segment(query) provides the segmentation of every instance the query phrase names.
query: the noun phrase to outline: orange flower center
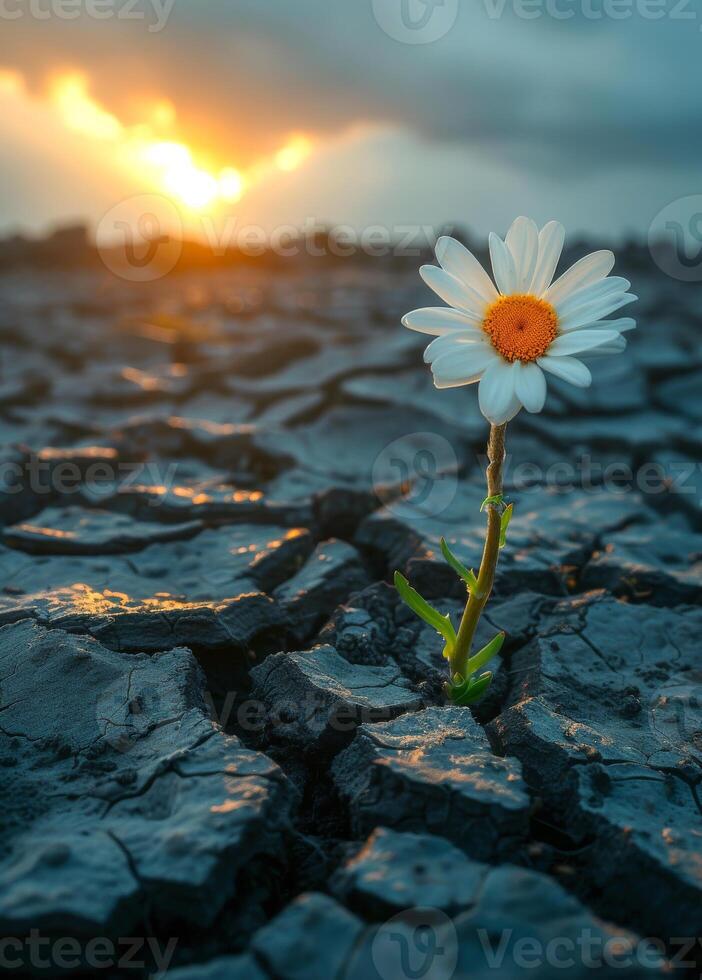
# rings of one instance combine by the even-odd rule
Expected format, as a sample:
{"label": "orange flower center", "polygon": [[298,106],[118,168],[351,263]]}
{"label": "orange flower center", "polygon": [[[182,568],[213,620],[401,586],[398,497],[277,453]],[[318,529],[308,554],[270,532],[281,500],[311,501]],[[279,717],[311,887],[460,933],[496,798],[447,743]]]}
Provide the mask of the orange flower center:
{"label": "orange flower center", "polygon": [[532,361],[544,355],[558,334],[558,318],[554,307],[544,300],[525,294],[517,294],[509,296],[501,297],[488,307],[483,324],[483,328],[489,336],[493,347],[508,361]]}

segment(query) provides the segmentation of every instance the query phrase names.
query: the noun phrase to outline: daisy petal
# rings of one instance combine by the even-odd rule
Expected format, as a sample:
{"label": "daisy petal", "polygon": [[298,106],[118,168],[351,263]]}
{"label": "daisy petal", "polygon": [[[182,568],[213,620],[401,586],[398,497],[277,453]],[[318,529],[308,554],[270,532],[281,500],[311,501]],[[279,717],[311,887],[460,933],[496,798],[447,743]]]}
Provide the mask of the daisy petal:
{"label": "daisy petal", "polygon": [[636,328],[636,321],[632,318],[625,317],[612,320],[600,320],[594,323],[589,323],[585,325],[589,329],[613,329],[621,333],[632,330]]}
{"label": "daisy petal", "polygon": [[538,238],[538,256],[531,283],[528,292],[539,297],[550,286],[562,251],[566,229],[558,222],[550,221],[540,230]]}
{"label": "daisy petal", "polygon": [[516,416],[521,409],[522,405],[520,401],[515,394],[513,397],[509,407],[508,407],[506,415],[503,421],[506,423]]}
{"label": "daisy petal", "polygon": [[587,352],[582,356],[590,357],[608,355],[621,353],[627,347],[627,341],[625,337],[618,335],[617,339],[613,341],[597,347]]}
{"label": "daisy petal", "polygon": [[484,348],[492,349],[491,345],[485,343],[485,335],[468,332],[453,331],[449,334],[435,338],[426,348],[423,356],[425,363],[431,363],[439,357],[446,353],[464,351],[467,345]]}
{"label": "daisy petal", "polygon": [[575,357],[569,356],[552,357],[546,356],[537,359],[537,364],[544,370],[565,381],[578,387],[588,387],[592,382],[592,376],[588,367]]}
{"label": "daisy petal", "polygon": [[491,279],[477,258],[457,240],[447,236],[442,236],[437,241],[435,250],[437,259],[443,268],[457,279],[469,287],[487,304],[494,302],[498,297],[497,291]]}
{"label": "daisy petal", "polygon": [[613,267],[615,261],[613,253],[608,250],[602,250],[590,254],[580,259],[557,279],[545,292],[544,297],[554,305],[565,300],[574,292],[596,282],[607,276]]}
{"label": "daisy petal", "polygon": [[548,357],[555,357],[576,354],[604,344],[612,343],[619,335],[616,331],[592,330],[580,329],[560,336],[555,339],[548,349]]}
{"label": "daisy petal", "polygon": [[480,379],[487,368],[498,361],[498,356],[490,345],[482,345],[470,344],[458,352],[450,351],[436,358],[432,364],[434,383],[437,388],[455,387],[472,383]]}
{"label": "daisy petal", "polygon": [[501,295],[507,295],[516,292],[517,277],[515,264],[512,254],[501,238],[492,232],[489,237],[489,248],[494,278]]}
{"label": "daisy petal", "polygon": [[482,414],[493,424],[501,425],[514,415],[515,387],[515,365],[498,358],[487,367],[479,385],[479,403]]}
{"label": "daisy petal", "polygon": [[484,308],[484,303],[480,300],[476,301],[476,294],[457,279],[443,269],[432,265],[424,265],[419,269],[420,275],[426,284],[442,299],[451,306],[469,316],[477,323],[481,321]]}
{"label": "daisy petal", "polygon": [[579,290],[571,295],[568,299],[556,305],[556,310],[560,318],[565,316],[581,307],[616,293],[626,294],[631,285],[629,281],[621,277],[613,276],[601,280],[597,283]]}
{"label": "daisy petal", "polygon": [[435,336],[439,336],[458,331],[475,331],[477,335],[484,336],[482,330],[476,326],[476,318],[456,310],[444,307],[416,309],[407,314],[402,318],[402,322],[405,327],[418,332]]}
{"label": "daisy petal", "polygon": [[544,375],[537,363],[524,363],[516,362],[519,366],[515,374],[515,394],[529,413],[539,413],[543,408],[546,397],[546,383]]}
{"label": "daisy petal", "polygon": [[635,301],[638,297],[633,294],[623,293],[616,293],[611,296],[607,296],[590,304],[581,307],[559,320],[560,329],[565,333],[576,330],[584,326],[610,314],[623,306]]}
{"label": "daisy petal", "polygon": [[538,230],[534,221],[525,217],[518,217],[513,223],[507,234],[505,243],[511,254],[514,262],[516,273],[516,290],[521,293],[526,292],[531,283],[538,254]]}

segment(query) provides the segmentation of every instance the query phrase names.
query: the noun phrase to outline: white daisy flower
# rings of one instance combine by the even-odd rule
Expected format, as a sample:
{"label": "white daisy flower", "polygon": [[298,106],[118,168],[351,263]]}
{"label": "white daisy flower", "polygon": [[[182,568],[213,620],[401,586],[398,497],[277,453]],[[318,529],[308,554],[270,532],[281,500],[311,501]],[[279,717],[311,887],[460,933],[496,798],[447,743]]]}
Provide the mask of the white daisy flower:
{"label": "white daisy flower", "polygon": [[474,255],[451,237],[440,237],[435,248],[440,267],[424,265],[419,274],[448,307],[418,309],[407,314],[401,322],[408,328],[437,337],[427,347],[423,358],[430,364],[436,388],[456,387],[479,381],[479,402],[482,413],[492,424],[501,425],[516,415],[522,407],[533,413],[542,411],[546,396],[546,372],[581,388],[591,385],[591,371],[577,355],[620,353],[627,344],[622,334],[636,326],[631,318],[605,319],[638,297],[629,293],[630,283],[624,278],[609,275],[614,265],[614,254],[606,249],[592,253],[579,260],[556,280],[552,281],[564,243],[564,227],[552,220],[539,231],[533,220],[521,216],[514,221],[504,241],[493,232],[488,240],[495,285]]}

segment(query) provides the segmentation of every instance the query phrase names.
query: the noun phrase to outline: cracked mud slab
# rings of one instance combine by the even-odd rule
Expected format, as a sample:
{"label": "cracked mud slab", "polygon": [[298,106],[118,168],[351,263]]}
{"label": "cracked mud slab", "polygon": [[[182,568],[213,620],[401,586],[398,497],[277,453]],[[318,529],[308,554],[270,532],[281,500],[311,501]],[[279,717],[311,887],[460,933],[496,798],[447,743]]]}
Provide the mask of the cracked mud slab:
{"label": "cracked mud slab", "polygon": [[299,571],[276,589],[274,595],[291,622],[291,628],[297,640],[302,642],[310,637],[316,628],[324,622],[330,611],[351,594],[362,589],[369,581],[359,551],[344,541],[330,539],[319,544]]}
{"label": "cracked mud slab", "polygon": [[171,980],[268,980],[268,976],[251,956],[247,955],[222,957],[203,964],[195,964],[170,970],[168,974]]}
{"label": "cracked mud slab", "polygon": [[636,525],[603,535],[598,549],[582,570],[581,582],[585,588],[604,588],[617,595],[659,606],[673,606],[683,604],[699,604],[702,597],[702,537],[683,516],[675,515],[649,525]]}
{"label": "cracked mud slab", "polygon": [[[626,943],[632,935],[700,935],[702,826],[701,517],[699,317],[691,293],[651,272],[646,255],[631,247],[621,263],[642,298],[626,355],[600,363],[590,390],[553,383],[542,415],[521,414],[509,427],[505,486],[516,511],[478,643],[507,632],[490,695],[473,711],[443,706],[441,642],[398,601],[389,579],[396,567],[456,622],[465,593],[438,554],[441,534],[464,562],[478,564],[481,548],[485,428],[470,390],[435,391],[420,356],[425,339],[398,328],[401,314],[427,303],[414,263],[338,264],[269,274],[265,267],[200,271],[128,290],[91,272],[0,275],[0,332],[11,367],[0,388],[0,767],[1,777],[0,924],[10,936],[33,926],[86,937],[127,931],[179,937],[172,974],[185,980],[388,979],[400,972],[386,926],[410,944],[416,923],[406,910],[428,902],[449,921],[432,924],[456,955],[454,977],[493,977],[478,930],[544,943],[588,931]],[[271,717],[253,733],[240,721],[239,708],[253,698]],[[654,964],[616,965],[599,974],[637,977],[657,973]],[[519,976],[509,943],[503,975]],[[564,973],[543,965],[526,975],[553,978]],[[328,724],[340,711],[348,724],[341,736]],[[581,958],[566,972],[591,977]]]}
{"label": "cracked mud slab", "polygon": [[483,730],[465,709],[445,707],[426,709],[386,723],[361,725],[350,746],[335,759],[332,770],[337,789],[350,810],[353,829],[359,834],[367,833],[379,825],[410,831],[438,832],[478,859],[493,860],[515,852],[527,837],[530,800],[523,782],[519,763],[512,759],[502,759],[493,754]]}
{"label": "cracked mud slab", "polygon": [[[459,908],[451,918],[436,905],[400,904],[391,892],[404,875],[411,875],[410,865],[431,856],[431,838],[381,832],[366,845],[371,852],[360,860],[380,859],[374,874],[374,890],[384,892],[398,911],[382,924],[373,922],[373,907],[354,915],[326,894],[308,893],[297,897],[275,920],[255,935],[251,948],[269,976],[284,980],[323,979],[334,975],[356,980],[407,976],[409,970],[431,969],[427,976],[457,977],[461,980],[499,976],[537,976],[543,980],[559,977],[568,966],[568,975],[585,978],[595,970],[604,976],[649,977],[668,975],[668,967],[660,954],[648,954],[648,963],[634,961],[640,937],[598,919],[545,875],[508,865],[494,868],[462,858],[462,868],[467,878]],[[586,935],[591,946],[587,961],[579,965],[574,957],[545,957],[543,952],[555,943],[561,951],[576,948]],[[416,948],[411,939],[417,930],[431,938],[429,943]],[[528,942],[532,955],[528,964],[520,952]],[[386,860],[391,855],[395,863],[389,878]],[[381,845],[391,850],[381,856]],[[192,980],[201,976],[193,971]]]}
{"label": "cracked mud slab", "polygon": [[[397,941],[391,943],[389,933],[410,935],[413,928],[431,925],[444,939],[445,958],[437,957],[436,972],[467,978],[522,974],[515,953],[520,938],[529,937],[533,950],[556,940],[566,948],[588,933],[594,941],[593,949],[609,943],[621,953],[609,963],[614,975],[643,976],[665,975],[666,965],[626,965],[625,952],[637,947],[638,937],[599,919],[546,875],[509,864],[494,867],[472,860],[441,837],[398,832],[380,827],[336,873],[330,884],[334,895],[368,923],[361,943],[357,942],[346,966],[350,976],[381,976],[401,966]],[[556,977],[566,964],[532,964],[524,972],[542,977]],[[569,975],[584,976],[598,965],[596,952],[590,964],[579,969],[571,960]],[[496,957],[498,935],[502,944],[502,962]]]}
{"label": "cracked mud slab", "polygon": [[38,542],[33,539],[29,554],[14,548],[0,549],[0,577],[4,594],[0,598],[0,624],[31,616],[44,624],[92,634],[106,644],[119,649],[165,649],[177,643],[215,649],[229,645],[246,650],[256,637],[271,631],[283,632],[290,622],[285,609],[268,594],[299,569],[314,545],[306,529],[244,524],[215,530],[206,530],[188,539],[149,544],[130,555],[81,555],[56,555],[51,553],[34,555]]}
{"label": "cracked mud slab", "polygon": [[252,671],[253,693],[265,705],[268,722],[268,736],[273,743],[288,744],[307,752],[335,751],[350,740],[356,727],[362,723],[387,721],[404,712],[416,710],[422,706],[422,700],[396,666],[361,666],[346,662],[332,646],[319,646],[308,651],[277,654],[268,658]]}
{"label": "cracked mud slab", "polygon": [[28,553],[45,554],[82,554],[99,555],[135,551],[159,542],[187,539],[199,533],[203,528],[201,521],[190,521],[178,524],[165,525],[161,522],[136,521],[126,515],[96,510],[88,510],[78,507],[48,508],[31,520],[4,528],[1,537],[3,544]]}
{"label": "cracked mud slab", "polygon": [[[648,930],[668,932],[675,926],[686,935],[699,929],[702,889],[700,804],[699,800],[701,711],[699,707],[700,677],[697,639],[702,629],[702,614],[698,608],[681,606],[673,609],[628,604],[601,594],[566,600],[540,622],[538,636],[512,658],[510,703],[492,724],[504,751],[521,759],[528,783],[556,810],[573,838],[588,842],[589,879],[601,890],[610,909],[625,900]],[[650,878],[653,894],[641,884]]]}
{"label": "cracked mud slab", "polygon": [[3,707],[0,717],[0,758],[5,776],[13,779],[14,791],[5,801],[1,818],[4,844],[0,868],[0,927],[4,935],[25,935],[32,927],[50,934],[70,928],[75,935],[125,935],[152,919],[167,928],[173,924],[210,926],[226,903],[245,901],[247,869],[264,858],[269,867],[283,862],[284,836],[294,792],[276,765],[263,755],[246,749],[236,737],[223,735],[205,714],[200,669],[189,651],[176,649],[153,657],[114,653],[87,637],[75,637],[25,621],[0,630],[0,671]]}

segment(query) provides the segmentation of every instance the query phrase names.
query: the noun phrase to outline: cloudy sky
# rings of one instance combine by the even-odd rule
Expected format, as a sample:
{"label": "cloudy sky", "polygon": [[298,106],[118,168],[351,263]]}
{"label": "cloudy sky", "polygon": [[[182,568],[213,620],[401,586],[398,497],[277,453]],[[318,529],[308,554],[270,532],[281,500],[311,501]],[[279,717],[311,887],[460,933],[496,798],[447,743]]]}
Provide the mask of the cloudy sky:
{"label": "cloudy sky", "polygon": [[563,220],[571,230],[611,235],[645,233],[658,211],[674,199],[702,192],[702,5],[691,0],[135,0],[0,0],[0,231],[40,231],[53,224],[85,219],[95,226],[127,197],[158,193],[174,203],[189,228],[225,214],[270,229],[283,223],[420,224],[464,223],[479,233],[502,228],[518,213]]}

